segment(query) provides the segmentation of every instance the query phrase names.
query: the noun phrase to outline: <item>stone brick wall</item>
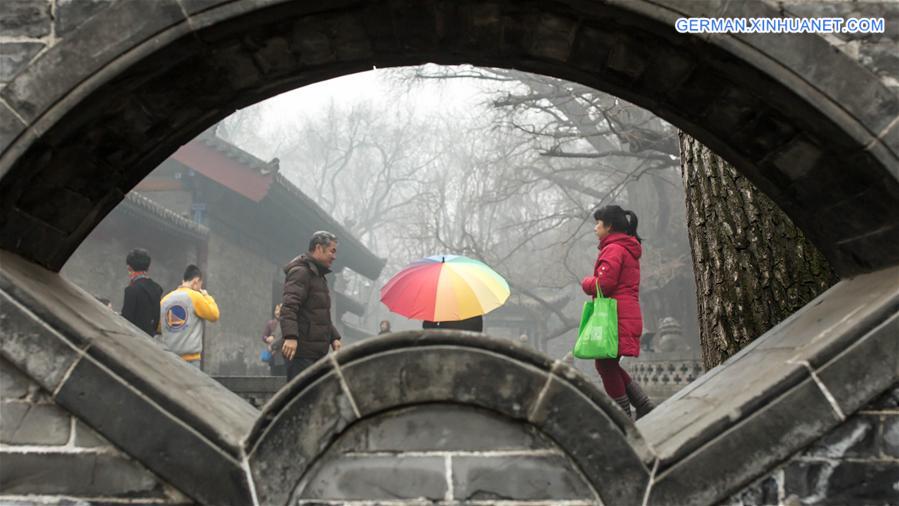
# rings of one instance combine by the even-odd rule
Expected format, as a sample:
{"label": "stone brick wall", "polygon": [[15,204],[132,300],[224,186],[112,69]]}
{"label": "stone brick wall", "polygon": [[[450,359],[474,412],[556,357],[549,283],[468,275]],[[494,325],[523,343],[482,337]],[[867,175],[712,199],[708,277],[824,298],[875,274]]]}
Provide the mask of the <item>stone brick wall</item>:
{"label": "stone brick wall", "polygon": [[221,314],[219,322],[206,324],[206,356],[204,360],[204,371],[212,375],[268,375],[268,366],[259,360],[259,354],[262,348],[260,337],[265,324],[272,316],[272,277],[276,267],[272,261],[253,250],[221,234],[217,224],[211,222],[212,231],[209,238],[207,269],[207,289],[215,298]]}
{"label": "stone brick wall", "polygon": [[5,0],[0,8],[0,88],[47,48],[52,46],[85,21],[115,0]]}
{"label": "stone brick wall", "polygon": [[451,405],[435,404],[393,411],[362,421],[347,430],[296,489],[293,504],[314,504],[322,499],[343,501],[382,500],[401,498],[420,498],[440,504],[458,501],[484,501],[513,500],[523,504],[565,501],[569,504],[593,504],[596,499],[590,487],[564,452],[532,426],[513,422],[486,411]]}
{"label": "stone brick wall", "polygon": [[[117,0],[6,0],[0,10],[0,88],[42,52],[57,43],[86,20],[106,8]],[[789,16],[885,17],[886,34],[853,34],[826,35],[825,39],[835,47],[877,74],[885,85],[893,89],[899,94],[899,3],[887,0],[858,2],[854,1],[786,0],[762,0]]]}
{"label": "stone brick wall", "polygon": [[[159,109],[127,105],[144,91],[147,97],[166,95],[174,105],[196,100],[194,93],[172,94],[171,79],[144,80],[138,72],[166,70],[158,59],[102,90],[121,99],[96,102],[120,107],[126,113],[82,120],[95,135],[67,136],[65,128],[44,130],[56,123],[43,115],[90,72],[103,67],[131,45],[106,42],[109,33],[131,34],[126,28],[134,25],[136,37],[153,37],[156,30],[182,15],[189,16],[208,2],[133,3],[169,6],[148,14],[123,7],[121,30],[98,30],[64,54],[72,64],[61,68],[48,58],[30,68],[27,78],[6,87],[0,110],[0,144],[7,145],[15,138],[41,135],[44,146],[58,146],[48,157],[31,156],[6,176],[54,183],[33,188],[44,199],[17,193],[8,198],[13,210],[3,237],[24,239],[3,244],[3,248],[21,253],[24,259],[3,251],[2,293],[8,302],[0,313],[3,336],[0,345],[5,356],[50,391],[61,393],[55,399],[171,483],[208,504],[249,504],[251,495],[282,504],[283,476],[303,476],[307,466],[325,450],[320,443],[350,425],[411,404],[462,403],[499,410],[512,420],[528,420],[551,437],[570,454],[609,504],[642,504],[649,498],[655,505],[716,503],[751,479],[782,465],[773,476],[777,501],[839,503],[838,467],[875,473],[861,482],[890,487],[893,459],[887,457],[885,440],[893,441],[893,407],[874,406],[856,414],[875,426],[871,434],[890,435],[874,439],[877,450],[862,457],[845,457],[853,437],[835,436],[822,453],[782,462],[834,426],[896,380],[896,290],[876,286],[895,279],[895,269],[878,274],[882,279],[848,276],[842,297],[831,293],[816,307],[806,307],[785,325],[726,366],[702,378],[690,393],[655,411],[655,430],[643,423],[638,433],[603,396],[565,368],[485,340],[476,343],[486,348],[473,353],[465,339],[430,344],[431,350],[421,350],[433,337],[408,336],[405,349],[381,349],[387,338],[342,352],[332,363],[322,363],[271,403],[254,431],[257,442],[248,456],[242,447],[255,413],[222,393],[219,385],[132,335],[82,294],[30,261],[58,269],[66,254],[65,246],[81,239],[79,226],[92,224],[89,212],[109,210],[96,202],[103,191],[126,191],[154,157],[145,152],[150,145],[161,152],[171,147],[172,138],[146,136],[180,128],[195,130],[203,120],[195,110],[176,117],[163,101],[147,100]],[[415,28],[425,32],[433,28],[425,10],[404,12],[398,3],[396,18],[380,4],[358,18],[327,18],[321,23],[300,25],[303,31],[260,31],[231,53],[203,53],[204,59],[186,60],[183,65],[200,67],[197,81],[190,80],[214,105],[229,106],[229,102],[214,95],[220,82],[225,93],[290,76],[294,54],[285,49],[286,33],[312,34],[318,24],[347,39],[302,39],[310,44],[303,56],[316,64],[341,61],[341,50],[370,50],[379,55],[404,55],[431,42],[429,37],[416,38]],[[764,166],[785,181],[771,188],[806,184],[809,196],[824,201],[830,190],[838,191],[843,207],[855,212],[854,202],[872,203],[872,207],[846,226],[858,241],[839,244],[852,254],[873,254],[853,263],[843,256],[845,272],[854,274],[861,263],[897,255],[889,236],[871,237],[885,229],[866,228],[868,219],[888,216],[894,199],[879,195],[894,188],[869,187],[877,198],[850,197],[844,187],[854,182],[814,161],[834,154],[834,167],[845,168],[840,153],[815,149],[806,137],[780,136],[762,120],[756,131],[722,106],[703,127],[725,129],[732,120],[736,131],[749,137],[742,151],[729,144],[719,147],[774,161],[787,168]],[[617,82],[635,86],[646,65],[657,62],[679,63],[665,52],[658,59],[642,58],[645,40],[630,43],[632,33],[648,35],[635,26],[607,43],[605,30],[589,29],[579,32],[583,45],[571,48],[567,18],[549,13],[533,22],[522,16],[509,17],[508,24],[474,24],[481,32],[469,31],[479,53],[491,51],[490,40],[502,41],[525,63],[524,54],[567,64],[568,68],[617,76]],[[802,57],[803,66],[782,67],[817,80],[805,83],[827,91],[822,102],[850,113],[874,135],[895,147],[895,101],[853,65],[820,68],[825,76],[809,71],[819,60],[790,46],[786,57]],[[33,43],[46,46],[60,40],[55,27],[65,1],[4,1],[2,17],[4,44]],[[703,66],[693,75],[661,67],[662,73],[648,74],[647,83],[670,83],[653,75],[691,77],[690,84],[658,92],[677,98],[666,103],[682,112],[709,103],[708,90],[722,90],[719,75]],[[723,90],[733,92],[719,98],[754,112],[779,105],[781,98],[795,96],[776,86],[771,93],[785,93],[767,101],[759,101],[754,87],[729,86],[739,82],[737,74],[727,74]],[[833,494],[833,500],[803,492],[799,483],[790,486],[791,465],[812,469],[813,458],[819,458],[822,479]],[[872,167],[870,180],[893,184],[895,179],[880,177],[894,167],[881,152],[875,156],[860,155],[857,173]],[[59,452],[51,446],[21,446],[19,453],[1,449],[19,459],[40,458],[41,469],[53,469]],[[433,447],[420,450],[423,457],[443,457],[443,472],[455,473],[455,460],[485,457],[476,450],[463,450],[467,456]],[[794,123],[818,145],[833,145],[818,140],[848,140],[848,136],[821,133],[810,120]],[[89,171],[108,167],[110,163],[133,173],[105,185]],[[616,49],[605,66],[587,67],[598,46]],[[342,454],[340,458],[377,458],[380,453],[362,445]],[[296,494],[308,495],[331,484],[311,480]],[[387,27],[397,19],[410,33],[367,32]],[[444,477],[442,496],[456,498],[456,481]],[[66,491],[80,494],[87,479],[65,485]],[[47,479],[24,478],[20,482],[27,486],[47,486]],[[590,423],[596,426],[590,437],[603,442],[602,446],[584,442]],[[192,479],[201,472],[217,478],[213,485]],[[391,374],[397,388],[384,388],[385,371]],[[502,457],[505,450],[492,449],[486,457]],[[204,67],[212,57],[227,65]],[[799,206],[804,200],[784,198],[781,202]],[[813,50],[821,49],[817,40],[804,39]],[[3,492],[18,481],[3,478]],[[726,2],[725,7],[755,6],[738,2]],[[693,65],[692,53],[679,61],[685,65]],[[65,446],[78,434],[76,421]],[[534,448],[524,448],[530,458],[540,456]],[[81,466],[55,475],[76,475]],[[831,238],[827,229],[816,229],[822,238]],[[68,163],[77,152],[80,168]],[[871,462],[885,463],[885,475]],[[541,36],[532,45],[530,35],[534,30]],[[818,53],[826,62],[830,46]],[[49,32],[39,28],[45,19],[50,23]],[[232,75],[223,72],[250,63]],[[609,442],[619,444],[617,453],[610,451]],[[665,465],[664,475],[654,476],[660,465]],[[90,453],[75,446],[71,454]],[[49,488],[34,493],[54,496]],[[28,149],[28,144],[16,144],[15,150]],[[492,11],[487,11],[482,20],[492,20]],[[793,123],[774,123],[790,130]],[[20,150],[6,158],[17,161]],[[10,472],[28,468],[10,465]],[[806,206],[817,214],[820,205]],[[451,52],[442,45],[440,56]],[[859,62],[867,54],[859,48]],[[128,52],[136,58],[148,53]],[[626,456],[632,465],[621,466]]]}
{"label": "stone brick wall", "polygon": [[764,0],[776,8],[781,9],[788,15],[799,17],[842,17],[847,18],[870,17],[883,17],[885,21],[885,34],[828,34],[823,37],[834,46],[879,76],[884,84],[899,94],[899,3],[889,0],[856,2],[858,1],[837,1],[823,2],[819,0]]}
{"label": "stone brick wall", "polygon": [[810,446],[770,473],[724,503],[720,506],[795,506],[810,504],[843,505],[856,504],[889,506],[899,504],[899,383],[878,399]]}
{"label": "stone brick wall", "polygon": [[86,501],[94,503],[109,502],[126,499],[144,504],[193,504],[190,500],[113,446],[80,420],[55,404],[52,396],[4,359],[0,358],[0,464],[0,504],[14,504],[18,506],[41,504]]}

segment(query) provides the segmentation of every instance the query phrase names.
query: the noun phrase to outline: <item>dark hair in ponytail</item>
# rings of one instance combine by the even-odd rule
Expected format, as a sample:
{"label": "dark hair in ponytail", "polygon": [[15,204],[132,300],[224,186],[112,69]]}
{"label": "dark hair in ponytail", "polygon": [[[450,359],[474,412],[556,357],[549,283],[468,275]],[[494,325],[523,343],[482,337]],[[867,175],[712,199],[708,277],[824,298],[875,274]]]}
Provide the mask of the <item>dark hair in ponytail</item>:
{"label": "dark hair in ponytail", "polygon": [[607,226],[611,226],[612,231],[625,233],[628,235],[636,237],[638,241],[643,242],[637,233],[638,219],[636,215],[633,211],[625,210],[616,205],[609,205],[596,209],[593,214],[594,220],[601,221]]}

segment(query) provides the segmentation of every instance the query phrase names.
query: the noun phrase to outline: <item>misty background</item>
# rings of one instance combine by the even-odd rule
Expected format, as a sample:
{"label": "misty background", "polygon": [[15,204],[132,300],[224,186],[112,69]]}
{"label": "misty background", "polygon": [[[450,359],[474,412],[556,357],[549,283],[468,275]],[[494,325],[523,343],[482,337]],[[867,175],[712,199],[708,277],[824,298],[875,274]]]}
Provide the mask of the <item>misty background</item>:
{"label": "misty background", "polygon": [[[390,313],[379,301],[379,290],[390,277],[416,258],[444,253],[461,254],[484,261],[508,281],[513,293],[507,305],[531,316],[535,322],[528,344],[558,359],[573,347],[584,297],[579,285],[581,277],[591,274],[597,251],[592,211],[600,205],[617,204],[637,212],[643,245],[641,296],[648,345],[665,317],[679,322],[685,340],[695,350],[699,349],[694,282],[687,230],[676,130],[660,118],[620,99],[571,82],[512,70],[428,65],[419,67],[374,70],[306,86],[239,110],[211,129],[213,134],[264,161],[268,161],[387,264],[376,281],[345,269],[337,283],[340,291],[365,305],[362,314],[344,314],[343,320],[374,335],[382,318],[390,321],[394,330],[419,329],[421,324]],[[485,332],[518,340],[520,329],[494,324],[490,313],[485,318]],[[77,282],[85,279],[83,263],[63,270]],[[248,354],[247,365],[255,358],[255,344],[231,353]],[[91,237],[81,246],[98,252],[96,238]],[[271,316],[260,313],[258,328]],[[298,255],[306,239],[297,237]]]}

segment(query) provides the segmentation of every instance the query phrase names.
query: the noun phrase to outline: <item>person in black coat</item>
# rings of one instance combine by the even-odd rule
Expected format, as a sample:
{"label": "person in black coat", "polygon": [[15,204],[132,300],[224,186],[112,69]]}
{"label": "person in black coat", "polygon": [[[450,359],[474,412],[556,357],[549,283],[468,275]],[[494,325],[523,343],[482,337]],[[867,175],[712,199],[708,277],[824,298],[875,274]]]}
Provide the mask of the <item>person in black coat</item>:
{"label": "person in black coat", "polygon": [[454,321],[445,321],[439,322],[423,321],[423,329],[461,330],[476,332],[483,332],[483,316],[479,315],[474,317],[462,320]]}
{"label": "person in black coat", "polygon": [[126,257],[130,281],[129,285],[125,288],[123,306],[120,314],[150,336],[157,334],[160,314],[160,302],[162,295],[162,288],[148,276],[151,259],[149,253],[142,249],[133,249]]}

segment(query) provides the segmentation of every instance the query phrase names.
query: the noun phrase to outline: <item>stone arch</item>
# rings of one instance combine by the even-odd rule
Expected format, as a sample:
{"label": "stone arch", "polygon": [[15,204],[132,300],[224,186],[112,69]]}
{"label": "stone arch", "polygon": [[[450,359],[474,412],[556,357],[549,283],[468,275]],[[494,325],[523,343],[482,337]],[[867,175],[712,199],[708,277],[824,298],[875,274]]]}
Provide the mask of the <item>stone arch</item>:
{"label": "stone arch", "polygon": [[[140,0],[114,3],[36,59],[0,92],[0,290],[4,301],[0,353],[107,438],[203,504],[245,504],[253,494],[250,473],[265,472],[264,448],[295,395],[312,395],[318,385],[333,384],[343,364],[361,367],[364,360],[351,349],[310,371],[303,389],[283,392],[256,423],[251,440],[243,441],[257,413],[219,386],[136,338],[133,329],[99,310],[92,299],[55,273],[88,232],[136,183],[177,146],[235,109],[297,86],[379,66],[435,62],[505,66],[564,78],[616,94],[659,114],[719,152],[779,204],[825,254],[845,280],[639,424],[655,457],[627,423],[622,427],[591,388],[527,357],[514,350],[462,349],[488,356],[498,355],[551,378],[550,385],[565,385],[622,432],[635,470],[653,461],[648,504],[691,504],[717,502],[860,407],[898,375],[896,275],[899,262],[899,100],[868,72],[816,36],[694,36],[676,34],[671,27],[679,16],[779,16],[762,2],[695,2],[683,0],[538,1],[366,0],[327,3],[298,0]],[[556,441],[584,471],[592,449]],[[596,491],[617,498],[615,488],[598,481]],[[128,408],[114,413],[98,402],[108,400]],[[641,504],[643,499],[621,494],[622,504]],[[732,395],[732,381],[754,386]],[[377,341],[363,348],[378,356]],[[728,411],[716,410],[713,401],[723,401]],[[714,484],[700,470],[716,474]]]}
{"label": "stone arch", "polygon": [[[316,473],[306,474],[318,464],[333,465],[335,459],[347,467],[359,445],[346,441],[354,431],[405,408],[403,415],[412,420],[419,413],[424,420],[436,406],[453,406],[457,416],[473,423],[491,418],[503,435],[530,429],[542,442],[533,442],[530,447],[517,447],[517,459],[553,459],[552,469],[571,482],[573,499],[596,501],[587,489],[573,486],[581,480],[606,504],[639,504],[645,495],[654,458],[640,435],[615,404],[566,364],[552,361],[518,344],[458,331],[410,331],[362,343],[317,364],[279,392],[265,408],[245,444],[259,504],[288,504],[292,492],[301,495],[300,481],[314,481]],[[463,441],[461,432],[450,433],[448,459],[456,452],[461,458],[504,447]],[[417,437],[436,437],[441,430],[450,428],[436,420],[431,426],[424,425]],[[420,456],[421,447],[406,442],[400,446],[427,465],[428,459]],[[319,500],[370,499],[369,497],[313,497]],[[374,438],[365,443],[366,448],[384,449]],[[443,461],[439,463],[439,474],[443,474]]]}
{"label": "stone arch", "polygon": [[164,0],[149,8],[142,2],[115,3],[38,58],[0,93],[2,247],[57,271],[91,229],[150,170],[180,144],[237,108],[297,86],[374,67],[433,62],[505,66],[564,78],[608,91],[656,112],[722,154],[786,211],[844,277],[899,263],[899,185],[897,168],[899,101],[874,76],[815,36],[790,35],[790,45],[779,36],[721,35],[702,37],[678,34],[671,27],[680,16],[777,16],[776,12],[759,1],[716,3],[678,1],[544,2],[418,0],[341,2],[325,6],[304,0],[234,1]]}

